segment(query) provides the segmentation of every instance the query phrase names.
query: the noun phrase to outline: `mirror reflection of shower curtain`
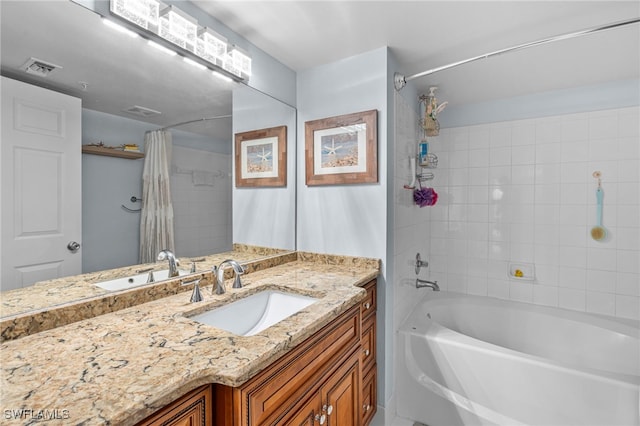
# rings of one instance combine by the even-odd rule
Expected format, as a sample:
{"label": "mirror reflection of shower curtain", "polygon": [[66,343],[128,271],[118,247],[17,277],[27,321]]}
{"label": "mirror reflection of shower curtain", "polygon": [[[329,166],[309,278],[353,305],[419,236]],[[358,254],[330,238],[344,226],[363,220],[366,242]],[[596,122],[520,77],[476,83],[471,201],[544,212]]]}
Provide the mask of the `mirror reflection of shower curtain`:
{"label": "mirror reflection of shower curtain", "polygon": [[147,131],[145,137],[145,159],[143,171],[143,181],[142,204],[140,228],[140,263],[147,263],[156,262],[157,254],[164,249],[174,250],[174,218],[170,187],[170,170],[172,147],[172,136],[170,132],[165,130]]}

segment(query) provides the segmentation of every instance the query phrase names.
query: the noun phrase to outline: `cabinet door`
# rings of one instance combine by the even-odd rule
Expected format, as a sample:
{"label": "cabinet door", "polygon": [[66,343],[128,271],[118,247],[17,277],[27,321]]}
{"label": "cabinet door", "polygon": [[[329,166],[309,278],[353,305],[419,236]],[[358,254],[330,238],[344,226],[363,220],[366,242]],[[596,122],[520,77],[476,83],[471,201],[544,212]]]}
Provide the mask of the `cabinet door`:
{"label": "cabinet door", "polygon": [[322,414],[327,414],[327,426],[351,426],[360,424],[361,417],[360,406],[361,408],[360,393],[360,375],[359,354],[357,350],[343,364],[325,383],[321,389],[322,401]]}
{"label": "cabinet door", "polygon": [[289,419],[281,423],[285,426],[313,426],[319,424],[326,424],[326,415],[323,419],[320,411],[321,399],[319,393],[315,393],[303,406],[296,410],[295,414]]}

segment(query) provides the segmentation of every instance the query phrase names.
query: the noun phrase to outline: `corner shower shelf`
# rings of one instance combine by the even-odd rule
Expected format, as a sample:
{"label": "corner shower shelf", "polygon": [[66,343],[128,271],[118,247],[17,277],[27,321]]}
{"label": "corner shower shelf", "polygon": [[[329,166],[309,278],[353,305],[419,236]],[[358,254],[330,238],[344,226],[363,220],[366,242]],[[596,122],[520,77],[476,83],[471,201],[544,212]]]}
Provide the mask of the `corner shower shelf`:
{"label": "corner shower shelf", "polygon": [[144,158],[144,153],[139,152],[125,151],[115,148],[107,148],[99,146],[82,145],[82,153],[89,154],[122,158],[127,159],[137,159]]}

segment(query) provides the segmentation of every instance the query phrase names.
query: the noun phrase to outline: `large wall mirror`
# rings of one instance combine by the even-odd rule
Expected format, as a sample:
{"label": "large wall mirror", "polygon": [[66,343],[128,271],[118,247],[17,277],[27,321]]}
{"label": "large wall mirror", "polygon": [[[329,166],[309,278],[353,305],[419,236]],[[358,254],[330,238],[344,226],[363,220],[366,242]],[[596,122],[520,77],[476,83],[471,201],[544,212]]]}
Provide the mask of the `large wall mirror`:
{"label": "large wall mirror", "polygon": [[[143,39],[131,40],[104,25],[98,14],[78,4],[68,1],[1,1],[1,62],[3,76],[60,92],[82,99],[82,144],[102,144],[112,146],[135,143],[143,149],[145,132],[168,126],[173,138],[171,181],[174,206],[176,241],[175,251],[178,257],[197,257],[230,250],[233,242],[289,250],[295,250],[295,158],[296,112],[294,108],[245,84],[220,80],[210,73],[147,46]],[[82,154],[82,274],[138,264],[140,203],[133,198],[141,197],[143,161]],[[288,126],[288,182],[285,188],[235,189],[233,176],[233,133],[277,125]],[[24,64],[31,58],[60,66],[45,77],[25,72]],[[2,290],[14,288],[2,282]]]}

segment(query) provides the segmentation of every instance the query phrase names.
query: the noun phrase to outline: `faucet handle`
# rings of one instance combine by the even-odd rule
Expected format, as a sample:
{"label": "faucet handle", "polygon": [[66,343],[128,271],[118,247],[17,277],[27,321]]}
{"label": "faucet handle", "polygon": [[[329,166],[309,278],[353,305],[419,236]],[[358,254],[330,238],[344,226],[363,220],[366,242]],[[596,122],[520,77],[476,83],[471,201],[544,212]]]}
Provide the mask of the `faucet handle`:
{"label": "faucet handle", "polygon": [[197,278],[192,280],[186,281],[188,280],[182,280],[180,285],[184,286],[192,284],[194,284],[194,287],[190,298],[190,302],[193,303],[199,302],[203,300],[203,298],[199,285],[201,279]]}
{"label": "faucet handle", "polygon": [[203,297],[200,290],[199,284],[200,280],[196,280],[192,293],[190,300],[191,303],[194,303],[199,302],[203,300]]}

